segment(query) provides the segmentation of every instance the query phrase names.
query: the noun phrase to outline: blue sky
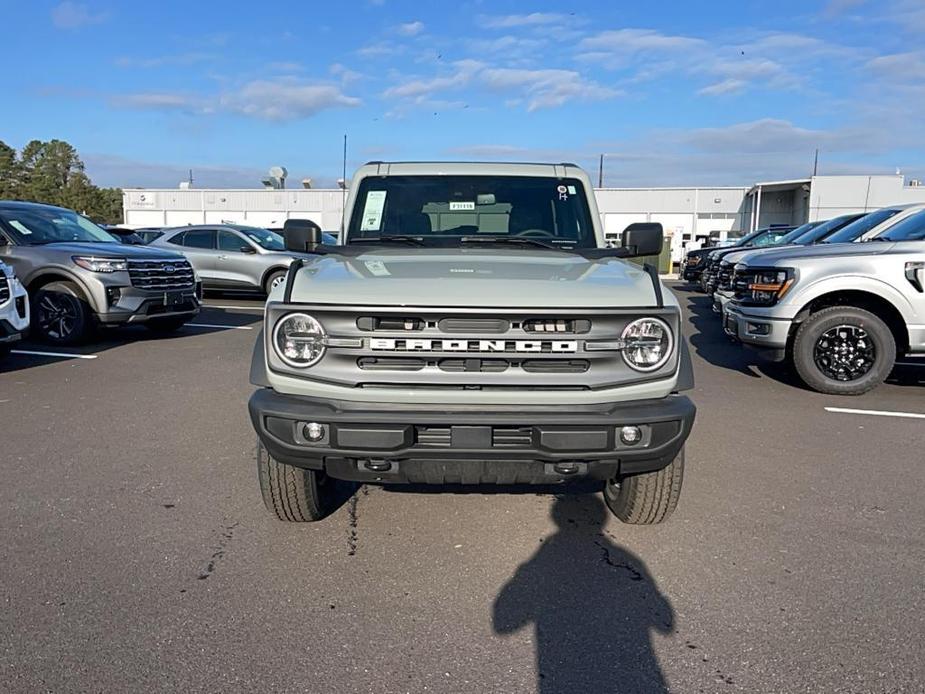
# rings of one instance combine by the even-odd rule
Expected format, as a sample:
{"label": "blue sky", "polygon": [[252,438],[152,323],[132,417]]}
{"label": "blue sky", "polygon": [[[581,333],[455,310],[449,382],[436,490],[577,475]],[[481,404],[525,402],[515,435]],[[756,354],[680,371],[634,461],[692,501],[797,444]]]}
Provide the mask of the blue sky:
{"label": "blue sky", "polygon": [[191,167],[197,186],[253,187],[271,164],[286,165],[294,182],[306,175],[327,186],[340,176],[343,134],[349,134],[348,169],[370,159],[492,159],[575,161],[596,171],[598,154],[605,153],[605,185],[741,185],[809,174],[815,147],[820,147],[820,173],[903,173],[925,177],[925,0],[873,0],[658,2],[402,2],[395,0],[260,3],[231,1],[134,3],[97,0],[54,2],[0,0],[5,27],[0,138],[18,148],[30,139],[65,138],[79,149],[95,182],[102,185],[174,187]]}

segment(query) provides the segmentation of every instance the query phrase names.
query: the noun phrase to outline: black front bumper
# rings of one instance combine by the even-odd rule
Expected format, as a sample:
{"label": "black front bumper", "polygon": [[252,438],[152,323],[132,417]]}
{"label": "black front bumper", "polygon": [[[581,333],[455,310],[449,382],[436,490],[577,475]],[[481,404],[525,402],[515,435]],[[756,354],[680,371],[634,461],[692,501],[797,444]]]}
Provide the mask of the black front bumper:
{"label": "black front bumper", "polygon": [[129,287],[119,288],[119,301],[107,311],[96,314],[99,322],[106,325],[115,325],[129,323],[142,323],[153,319],[185,316],[192,318],[199,313],[201,305],[201,285],[187,289],[160,291],[155,291]]}
{"label": "black front bumper", "polygon": [[699,267],[695,267],[693,268],[686,266],[683,272],[682,279],[689,282],[694,282],[699,281],[703,271],[703,268]]}
{"label": "black front bumper", "polygon": [[[331,477],[369,482],[478,484],[551,483],[584,478],[601,479],[662,469],[675,458],[690,433],[696,410],[689,398],[675,394],[664,399],[586,407],[489,407],[454,409],[433,405],[400,406],[384,404],[358,404],[282,395],[268,388],[254,392],[248,403],[252,422],[262,443],[277,461],[300,467],[326,471]],[[641,427],[643,440],[632,446],[620,442],[618,428],[630,425]],[[311,444],[305,437],[305,424],[314,421],[326,427],[320,441]]]}

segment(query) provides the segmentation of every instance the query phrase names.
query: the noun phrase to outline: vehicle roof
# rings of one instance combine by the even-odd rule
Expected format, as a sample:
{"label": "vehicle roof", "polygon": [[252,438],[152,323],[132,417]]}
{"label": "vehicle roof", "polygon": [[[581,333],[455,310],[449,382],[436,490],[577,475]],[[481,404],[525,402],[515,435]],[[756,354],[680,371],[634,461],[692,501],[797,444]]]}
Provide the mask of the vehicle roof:
{"label": "vehicle roof", "polygon": [[393,162],[373,161],[364,165],[357,171],[357,175],[445,175],[515,175],[545,177],[575,177],[582,169],[573,163],[490,162],[458,161],[397,161]]}
{"label": "vehicle roof", "polygon": [[59,206],[29,201],[9,200],[0,200],[0,208],[7,209],[28,209],[39,208],[60,210],[70,212],[74,212],[74,210]]}
{"label": "vehicle roof", "polygon": [[152,231],[160,231],[166,233],[181,231],[205,229],[228,229],[240,231],[256,229],[266,231],[268,230],[264,227],[227,223],[219,223],[217,224],[208,224],[186,225],[183,226],[146,229]]}

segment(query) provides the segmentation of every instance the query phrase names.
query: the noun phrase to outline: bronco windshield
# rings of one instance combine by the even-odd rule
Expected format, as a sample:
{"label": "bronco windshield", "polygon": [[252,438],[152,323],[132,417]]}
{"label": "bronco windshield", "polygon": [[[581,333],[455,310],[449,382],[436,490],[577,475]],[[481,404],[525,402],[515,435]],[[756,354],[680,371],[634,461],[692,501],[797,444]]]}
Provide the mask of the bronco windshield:
{"label": "bronco windshield", "polygon": [[422,245],[433,246],[457,245],[461,242],[535,241],[537,246],[547,245],[556,248],[595,248],[597,244],[584,187],[578,179],[545,177],[499,176],[447,176],[409,175],[364,178],[358,189],[348,232],[349,242],[372,242],[390,237],[412,237]]}
{"label": "bronco windshield", "polygon": [[4,226],[17,245],[41,245],[59,242],[110,243],[115,244],[119,243],[109,233],[86,218],[72,211],[58,208],[57,207],[0,208],[0,220],[4,221]]}

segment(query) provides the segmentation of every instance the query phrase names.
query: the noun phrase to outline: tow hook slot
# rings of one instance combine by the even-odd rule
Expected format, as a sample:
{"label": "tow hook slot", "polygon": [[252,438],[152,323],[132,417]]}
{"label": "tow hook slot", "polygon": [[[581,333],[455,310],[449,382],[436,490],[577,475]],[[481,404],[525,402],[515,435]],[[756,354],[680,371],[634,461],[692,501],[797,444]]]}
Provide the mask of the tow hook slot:
{"label": "tow hook slot", "polygon": [[558,475],[571,477],[583,475],[587,473],[587,464],[582,462],[570,461],[564,461],[551,464],[547,464],[547,473],[550,466],[552,468],[552,472]]}
{"label": "tow hook slot", "polygon": [[385,459],[372,458],[364,461],[363,466],[370,471],[380,473],[392,471],[393,466],[393,462]]}

